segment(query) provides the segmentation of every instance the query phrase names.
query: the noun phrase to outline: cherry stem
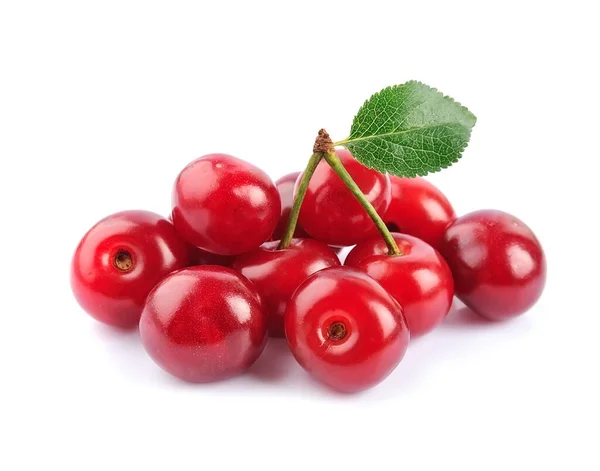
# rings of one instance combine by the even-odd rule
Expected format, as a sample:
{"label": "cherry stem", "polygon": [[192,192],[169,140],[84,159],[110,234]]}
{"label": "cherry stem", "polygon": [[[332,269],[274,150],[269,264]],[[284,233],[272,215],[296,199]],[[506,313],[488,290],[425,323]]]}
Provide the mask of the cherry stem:
{"label": "cherry stem", "polygon": [[299,215],[303,200],[307,191],[310,180],[320,162],[324,156],[324,153],[320,152],[315,152],[311,157],[302,175],[292,206],[286,230],[278,245],[278,250],[287,249],[291,243],[296,228]]}
{"label": "cherry stem", "polygon": [[334,171],[342,180],[363,207],[374,223],[379,231],[387,246],[389,255],[403,255],[396,243],[389,230],[375,209],[355,182],[345,168],[337,155],[332,151],[328,151],[324,157],[327,162]]}

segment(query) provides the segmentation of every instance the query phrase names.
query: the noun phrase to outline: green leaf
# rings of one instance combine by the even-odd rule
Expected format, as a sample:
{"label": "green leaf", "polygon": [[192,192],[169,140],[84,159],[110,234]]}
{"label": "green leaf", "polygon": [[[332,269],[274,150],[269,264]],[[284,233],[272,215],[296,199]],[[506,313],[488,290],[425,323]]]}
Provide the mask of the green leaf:
{"label": "green leaf", "polygon": [[423,176],[449,166],[460,158],[469,141],[471,130],[477,118],[467,109],[451,98],[445,96],[435,89],[416,81],[411,81],[401,85],[389,87],[375,94],[364,103],[354,119],[349,139],[335,143],[347,147],[356,159],[368,167],[384,173],[407,177]]}

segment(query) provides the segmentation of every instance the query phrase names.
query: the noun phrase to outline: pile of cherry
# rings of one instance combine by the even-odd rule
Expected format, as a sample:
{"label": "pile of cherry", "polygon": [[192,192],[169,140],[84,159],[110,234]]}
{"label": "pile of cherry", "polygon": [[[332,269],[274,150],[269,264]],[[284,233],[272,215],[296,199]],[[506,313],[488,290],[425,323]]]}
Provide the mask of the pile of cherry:
{"label": "pile of cherry", "polygon": [[[391,373],[403,357],[411,337],[422,335],[436,327],[449,312],[454,294],[477,314],[493,320],[507,319],[527,311],[541,295],[547,271],[543,251],[533,232],[519,219],[497,210],[478,211],[457,218],[448,200],[435,186],[421,178],[407,179],[381,174],[362,165],[345,150],[336,150],[337,156],[390,230],[401,254],[388,256],[388,248],[371,218],[325,161],[321,161],[311,179],[299,213],[298,226],[288,225],[298,174],[290,174],[273,183],[263,171],[242,160],[223,154],[211,154],[193,161],[177,177],[172,195],[173,210],[169,220],[149,211],[123,211],[99,221],[82,239],[72,261],[71,286],[78,303],[95,319],[118,328],[139,328],[144,348],[156,363],[173,375],[190,382],[205,382],[231,377],[249,368],[262,352],[269,336],[286,337],[293,355],[306,371],[334,389],[351,393],[374,386]],[[338,257],[340,247],[354,245],[342,266]],[[285,231],[295,231],[293,240],[285,244],[280,243]]]}

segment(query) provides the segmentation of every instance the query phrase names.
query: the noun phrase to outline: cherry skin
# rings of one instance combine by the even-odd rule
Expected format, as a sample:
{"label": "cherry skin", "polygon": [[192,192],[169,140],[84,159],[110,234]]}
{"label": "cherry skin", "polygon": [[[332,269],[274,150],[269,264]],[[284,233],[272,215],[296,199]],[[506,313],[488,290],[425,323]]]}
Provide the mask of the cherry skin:
{"label": "cherry skin", "polygon": [[388,209],[383,218],[390,230],[415,236],[423,240],[438,250],[446,228],[456,217],[453,207],[443,193],[433,184],[422,178],[402,178],[394,176],[390,176],[392,199]]}
{"label": "cherry skin", "polygon": [[441,253],[446,259],[454,276],[456,296],[474,311],[487,318],[494,320],[502,320],[516,316],[528,310],[541,296],[546,281],[546,263],[543,250],[538,240],[530,228],[517,218],[507,213],[496,210],[480,210],[460,217],[448,227],[441,245]]}
{"label": "cherry skin", "polygon": [[410,330],[411,337],[422,335],[430,331],[445,318],[451,307],[454,294],[454,286],[451,271],[442,256],[428,244],[417,238],[404,234],[391,233],[403,255],[389,256],[387,246],[380,236],[361,243],[354,247],[345,259],[345,265],[361,270],[380,283],[383,288],[398,301],[402,308]]}
{"label": "cherry skin", "polygon": [[[301,172],[293,172],[282,177],[275,182],[281,201],[281,215],[276,228],[270,240],[280,240],[283,236],[286,230],[289,219],[294,198],[294,190],[295,184]],[[294,233],[294,237],[299,238],[305,238],[309,236],[306,233],[299,224],[297,224]]]}
{"label": "cherry skin", "polygon": [[259,246],[271,236],[278,222],[281,209],[279,195],[275,186],[266,173],[247,162],[226,154],[210,154],[193,161],[178,176],[174,186],[172,200],[172,220],[177,230],[186,241],[206,251],[221,255],[235,255],[247,252]]}
{"label": "cherry skin", "polygon": [[249,368],[259,356],[265,347],[267,338],[267,322],[262,302],[254,286],[238,273],[228,268],[216,266],[198,266],[177,271],[167,277],[152,290],[147,299],[140,321],[140,331],[142,343],[147,352],[157,364],[172,375],[189,382],[206,382],[229,378]]}
{"label": "cherry skin", "polygon": [[[216,265],[228,267],[230,266],[234,258],[234,256],[219,255],[208,252],[192,245],[189,245],[189,249],[191,254],[191,260],[188,266],[211,265]],[[172,224],[172,216],[170,213],[167,218]]]}
{"label": "cherry skin", "polygon": [[268,242],[251,252],[239,256],[234,260],[232,267],[254,283],[266,305],[268,316],[270,335],[276,337],[284,337],[284,316],[287,303],[295,290],[308,276],[322,269],[340,265],[339,259],[328,245],[311,239],[293,239],[287,249],[277,250],[277,242]]}
{"label": "cherry skin", "polygon": [[299,286],[288,303],[285,318],[285,331],[291,351],[300,365],[318,380],[341,392],[356,392],[375,386],[391,373],[403,357],[409,342],[409,331],[400,306],[377,282],[362,272],[345,267],[333,267],[314,273]]}
{"label": "cherry skin", "polygon": [[138,324],[146,296],[159,281],[171,272],[184,267],[190,264],[190,247],[178,235],[173,225],[166,219],[157,214],[147,211],[134,210],[116,213],[100,221],[90,229],[80,242],[73,257],[71,267],[71,287],[76,299],[85,311],[99,321],[119,328],[132,328]]}
{"label": "cherry skin", "polygon": [[[301,174],[300,172],[293,172],[282,177],[275,182],[280,196],[282,208],[281,216],[277,227],[270,240],[280,240],[284,235],[288,224],[294,197],[294,192],[295,184]],[[297,223],[293,237],[298,238],[311,238],[309,236],[299,223]],[[330,246],[332,251],[339,255],[343,248],[344,247]]]}
{"label": "cherry skin", "polygon": [[[312,177],[307,190],[299,216],[299,222],[306,232],[313,238],[331,245],[342,246],[353,245],[377,233],[376,227],[364,209],[338,176],[325,161],[321,161]],[[378,213],[385,214],[391,201],[391,195],[389,177],[366,167],[359,162],[345,149],[339,149],[336,153],[344,166]]]}
{"label": "cherry skin", "polygon": [[[293,172],[282,177],[275,182],[279,192],[282,206],[282,213],[277,227],[270,240],[280,240],[285,233],[288,224],[294,197],[294,192],[295,184],[302,172]],[[298,238],[311,238],[309,236],[299,223],[297,222],[293,237]],[[332,251],[339,255],[343,248],[344,247],[330,246]]]}

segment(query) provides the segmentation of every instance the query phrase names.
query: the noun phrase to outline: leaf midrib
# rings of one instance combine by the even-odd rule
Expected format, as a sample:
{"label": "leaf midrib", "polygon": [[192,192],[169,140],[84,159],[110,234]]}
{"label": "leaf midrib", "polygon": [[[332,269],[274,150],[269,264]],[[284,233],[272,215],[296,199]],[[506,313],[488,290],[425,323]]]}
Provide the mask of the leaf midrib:
{"label": "leaf midrib", "polygon": [[355,138],[354,139],[348,138],[344,140],[336,142],[332,145],[337,146],[342,146],[346,144],[375,139],[382,138],[386,136],[391,136],[400,135],[421,130],[436,128],[447,126],[460,126],[463,128],[468,128],[462,124],[452,123],[440,123],[432,125],[417,127],[415,127],[400,131],[395,131],[387,133],[380,134],[363,137]]}

